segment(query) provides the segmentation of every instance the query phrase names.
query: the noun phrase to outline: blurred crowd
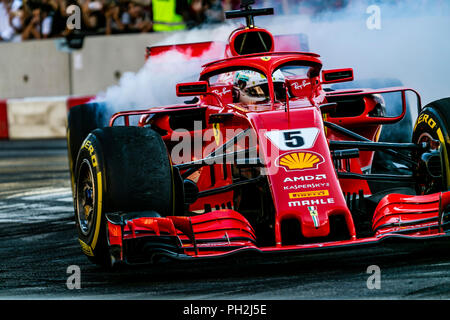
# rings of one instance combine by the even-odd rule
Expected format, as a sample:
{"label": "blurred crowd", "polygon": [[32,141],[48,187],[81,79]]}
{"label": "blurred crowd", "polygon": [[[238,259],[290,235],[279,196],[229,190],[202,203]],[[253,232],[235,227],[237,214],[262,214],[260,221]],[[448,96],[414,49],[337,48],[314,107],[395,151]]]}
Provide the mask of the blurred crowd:
{"label": "blurred crowd", "polygon": [[[121,33],[132,33],[170,31],[196,28],[201,25],[220,23],[224,21],[224,11],[240,9],[240,0],[0,0],[0,41],[7,41],[16,42],[31,39],[42,39],[66,36],[72,32],[79,30],[85,35],[107,35]],[[310,2],[309,9],[330,5],[336,7],[342,6],[349,0],[262,0],[257,2],[259,7],[275,7],[277,12],[289,12],[291,3]],[[67,24],[68,20],[71,26]]]}
{"label": "blurred crowd", "polygon": [[[191,29],[202,25],[220,23],[224,21],[224,11],[240,9],[240,0],[0,0],[0,41],[10,41],[14,42],[31,39],[40,39],[66,36],[73,32],[80,32],[86,35],[106,35],[122,33],[158,32]],[[351,2],[359,0],[256,0],[256,7],[274,7],[276,14],[286,14],[301,13],[311,15],[328,10],[336,10],[347,7]],[[429,0],[413,0],[422,2]],[[399,0],[391,0],[395,2]]]}

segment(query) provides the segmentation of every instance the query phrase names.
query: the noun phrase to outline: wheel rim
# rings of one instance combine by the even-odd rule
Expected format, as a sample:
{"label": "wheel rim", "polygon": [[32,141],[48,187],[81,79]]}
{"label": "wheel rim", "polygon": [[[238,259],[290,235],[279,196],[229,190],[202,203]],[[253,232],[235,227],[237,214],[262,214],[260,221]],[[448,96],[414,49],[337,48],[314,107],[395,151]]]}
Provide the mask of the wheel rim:
{"label": "wheel rim", "polygon": [[[428,194],[432,193],[437,192],[440,190],[441,181],[438,180],[429,176],[422,169],[422,172],[419,172],[419,178],[416,182],[416,190],[418,194]],[[418,139],[418,144],[426,142],[428,142],[435,139],[428,133],[426,132],[420,135]]]}
{"label": "wheel rim", "polygon": [[83,235],[88,235],[92,229],[94,222],[95,186],[93,176],[92,168],[89,162],[85,159],[81,165],[78,177],[76,187],[77,185],[77,219],[79,228]]}

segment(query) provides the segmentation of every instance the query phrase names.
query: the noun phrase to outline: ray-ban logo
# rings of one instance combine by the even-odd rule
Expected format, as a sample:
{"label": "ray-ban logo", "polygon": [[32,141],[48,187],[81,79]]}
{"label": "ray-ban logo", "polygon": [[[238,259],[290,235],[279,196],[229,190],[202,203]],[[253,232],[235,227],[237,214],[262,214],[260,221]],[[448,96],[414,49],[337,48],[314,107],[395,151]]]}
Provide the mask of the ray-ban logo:
{"label": "ray-ban logo", "polygon": [[299,84],[296,82],[293,83],[294,89],[297,90],[301,90],[311,85],[311,83],[306,81],[307,80],[302,80],[304,81],[300,84]]}

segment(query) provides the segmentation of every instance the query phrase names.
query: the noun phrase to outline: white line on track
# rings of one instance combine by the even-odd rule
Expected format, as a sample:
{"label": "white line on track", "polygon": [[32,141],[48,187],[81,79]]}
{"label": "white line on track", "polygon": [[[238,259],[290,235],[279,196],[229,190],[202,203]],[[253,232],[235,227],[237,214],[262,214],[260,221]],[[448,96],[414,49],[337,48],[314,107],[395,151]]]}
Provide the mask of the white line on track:
{"label": "white line on track", "polygon": [[[63,195],[71,194],[71,189],[69,188],[37,188],[39,189],[35,189],[24,192],[14,194],[7,197],[6,199],[10,199],[27,197],[31,197],[38,196],[40,195],[44,197],[46,196],[50,196],[58,194],[65,194]],[[36,199],[30,198],[27,200],[36,200]],[[38,197],[37,199],[40,200]]]}
{"label": "white line on track", "polygon": [[[70,188],[47,188],[39,188],[16,193],[9,196],[0,202],[0,223],[12,222],[15,223],[30,223],[42,221],[50,221],[73,216],[72,193]],[[56,201],[61,203],[61,205],[49,205],[44,201]]]}

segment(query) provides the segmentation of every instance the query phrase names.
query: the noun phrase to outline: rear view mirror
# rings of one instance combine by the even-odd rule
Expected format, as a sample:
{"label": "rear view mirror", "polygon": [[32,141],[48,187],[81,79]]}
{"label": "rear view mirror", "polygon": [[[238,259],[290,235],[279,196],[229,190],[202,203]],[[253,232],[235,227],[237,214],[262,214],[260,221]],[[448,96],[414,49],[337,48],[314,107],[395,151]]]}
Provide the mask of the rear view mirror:
{"label": "rear view mirror", "polygon": [[184,83],[177,84],[176,88],[176,92],[177,96],[181,97],[182,96],[192,96],[203,95],[208,94],[209,90],[209,85],[207,81],[200,81],[196,82]]}
{"label": "rear view mirror", "polygon": [[344,69],[324,70],[322,73],[322,83],[325,84],[330,84],[335,83],[352,81],[354,80],[354,76],[353,69],[351,68],[348,68]]}

